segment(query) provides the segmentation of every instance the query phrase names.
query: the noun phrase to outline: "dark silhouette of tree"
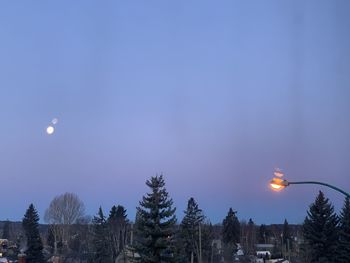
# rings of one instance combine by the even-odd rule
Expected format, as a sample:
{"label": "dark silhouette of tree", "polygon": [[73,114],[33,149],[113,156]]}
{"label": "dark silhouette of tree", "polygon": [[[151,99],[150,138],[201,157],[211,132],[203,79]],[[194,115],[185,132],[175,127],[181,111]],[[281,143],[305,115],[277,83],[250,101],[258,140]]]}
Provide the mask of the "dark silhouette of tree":
{"label": "dark silhouette of tree", "polygon": [[213,253],[214,253],[212,245],[214,238],[214,234],[213,227],[211,223],[208,219],[205,219],[201,225],[201,238],[202,240],[201,245],[202,253],[201,251],[202,257],[202,262],[211,262],[211,260],[214,255]]}
{"label": "dark silhouette of tree", "polygon": [[285,218],[285,220],[283,225],[282,236],[282,251],[286,251],[284,252],[290,253],[291,248],[292,244],[292,239],[288,222]]}
{"label": "dark silhouette of tree", "polygon": [[255,254],[256,235],[256,228],[255,224],[251,218],[250,218],[248,222],[247,229],[247,241],[248,255],[252,255]]}
{"label": "dark silhouette of tree", "polygon": [[68,245],[69,249],[69,253],[68,255],[72,261],[85,261],[89,258],[91,258],[91,252],[95,249],[90,249],[92,242],[93,235],[91,235],[91,224],[92,220],[89,216],[85,216],[80,218],[70,227],[69,236],[69,241]]}
{"label": "dark silhouette of tree", "polygon": [[188,201],[187,208],[184,212],[185,214],[180,226],[181,235],[183,242],[184,247],[187,260],[193,262],[195,257],[199,263],[200,250],[199,243],[200,236],[199,238],[200,225],[203,223],[204,217],[202,210],[198,206],[198,205],[192,196]]}
{"label": "dark silhouette of tree", "polygon": [[9,220],[6,220],[4,223],[3,227],[2,238],[3,239],[9,239],[10,237],[10,224],[11,224]]}
{"label": "dark silhouette of tree", "polygon": [[50,253],[54,253],[55,241],[55,240],[52,228],[50,225],[48,228],[46,239],[47,246],[49,247],[49,251]]}
{"label": "dark silhouette of tree", "polygon": [[334,258],[336,254],[337,243],[338,239],[338,233],[337,229],[338,221],[337,215],[334,213],[334,209],[327,198],[325,198],[324,194],[320,191],[314,203],[310,205],[310,207],[304,222],[303,229],[303,234],[305,241],[305,252],[309,262],[334,262]]}
{"label": "dark silhouette of tree", "polygon": [[263,224],[259,227],[258,242],[261,243],[267,243],[269,239],[269,232],[265,224]]}
{"label": "dark silhouette of tree", "polygon": [[127,234],[127,229],[128,223],[126,211],[123,206],[119,205],[118,206],[114,206],[111,208],[109,216],[107,222],[111,241],[111,246],[113,258],[113,263],[117,257],[123,250],[126,244]]}
{"label": "dark silhouette of tree", "polygon": [[150,188],[150,193],[148,193],[143,197],[139,207],[137,207],[138,223],[134,225],[137,229],[135,234],[137,234],[135,241],[135,248],[141,258],[141,262],[147,263],[152,262],[156,263],[163,262],[174,262],[174,248],[173,243],[175,222],[176,224],[175,208],[172,208],[173,202],[168,193],[165,187],[165,183],[162,174],[161,176],[151,177],[151,179],[146,181],[146,185]]}
{"label": "dark silhouette of tree", "polygon": [[141,259],[135,256],[139,256],[138,252],[136,252],[142,248],[140,244],[142,242],[143,238],[143,234],[142,230],[144,224],[143,219],[140,215],[139,211],[136,210],[135,221],[133,225],[131,225],[131,246],[127,248],[130,252],[130,254],[128,257],[130,262],[141,262]]}
{"label": "dark silhouette of tree", "polygon": [[108,236],[108,229],[105,216],[104,215],[101,206],[96,216],[95,215],[92,221],[93,225],[93,235],[94,233],[93,242],[95,250],[94,261],[94,262],[99,263],[109,263],[113,262],[112,257],[109,239]]}
{"label": "dark silhouette of tree", "polygon": [[26,261],[29,263],[41,263],[45,262],[42,250],[43,250],[42,240],[41,240],[38,228],[39,217],[37,212],[33,204],[30,204],[30,205],[26,212],[22,221],[22,225],[24,230],[27,241],[27,248],[25,252],[26,254]]}
{"label": "dark silhouette of tree", "polygon": [[350,262],[350,204],[349,197],[346,197],[344,204],[344,205],[340,214],[339,231],[339,240],[337,248],[337,262],[342,263],[346,263]]}
{"label": "dark silhouette of tree", "polygon": [[233,255],[237,250],[237,243],[239,243],[240,239],[240,224],[236,215],[237,212],[234,212],[232,208],[230,208],[226,217],[223,221],[223,227],[222,234],[224,246],[224,255],[225,261],[230,262],[232,261]]}

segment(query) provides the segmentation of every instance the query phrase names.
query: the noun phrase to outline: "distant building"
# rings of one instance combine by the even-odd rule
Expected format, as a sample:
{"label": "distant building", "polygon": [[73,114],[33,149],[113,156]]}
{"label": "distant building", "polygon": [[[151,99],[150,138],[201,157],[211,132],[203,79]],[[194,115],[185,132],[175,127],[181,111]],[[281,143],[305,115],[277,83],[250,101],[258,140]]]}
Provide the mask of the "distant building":
{"label": "distant building", "polygon": [[257,253],[259,251],[269,251],[271,254],[274,248],[274,244],[257,244],[255,245]]}

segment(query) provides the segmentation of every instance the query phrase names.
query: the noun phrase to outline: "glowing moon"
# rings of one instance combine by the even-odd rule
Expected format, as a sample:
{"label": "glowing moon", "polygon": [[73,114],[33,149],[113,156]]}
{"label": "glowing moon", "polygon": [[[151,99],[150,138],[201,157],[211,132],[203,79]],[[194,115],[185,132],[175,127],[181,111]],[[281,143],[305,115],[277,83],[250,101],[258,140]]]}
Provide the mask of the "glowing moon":
{"label": "glowing moon", "polygon": [[49,134],[50,135],[54,133],[54,127],[52,126],[48,126],[46,130],[47,134]]}

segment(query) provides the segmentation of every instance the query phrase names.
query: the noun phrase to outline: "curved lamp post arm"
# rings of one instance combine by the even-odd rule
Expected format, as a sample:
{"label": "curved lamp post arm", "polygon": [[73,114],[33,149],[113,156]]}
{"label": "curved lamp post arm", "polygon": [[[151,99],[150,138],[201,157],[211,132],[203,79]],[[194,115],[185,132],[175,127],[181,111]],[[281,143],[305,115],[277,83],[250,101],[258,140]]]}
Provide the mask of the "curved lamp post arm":
{"label": "curved lamp post arm", "polygon": [[349,198],[350,198],[350,194],[340,189],[339,188],[329,184],[321,182],[315,181],[307,181],[293,182],[289,182],[288,180],[287,185],[294,184],[317,184],[321,185],[326,186],[335,190],[343,194]]}

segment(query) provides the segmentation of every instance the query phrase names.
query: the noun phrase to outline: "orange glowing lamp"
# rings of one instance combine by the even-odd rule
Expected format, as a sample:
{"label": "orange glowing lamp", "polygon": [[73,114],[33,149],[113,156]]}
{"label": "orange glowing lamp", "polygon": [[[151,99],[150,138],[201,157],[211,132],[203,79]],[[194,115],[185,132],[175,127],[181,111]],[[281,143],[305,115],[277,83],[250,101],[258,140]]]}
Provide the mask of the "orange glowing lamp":
{"label": "orange glowing lamp", "polygon": [[274,174],[275,177],[270,181],[270,185],[271,189],[276,190],[274,191],[279,191],[290,185],[310,184],[315,184],[325,186],[333,189],[343,194],[347,197],[350,198],[350,193],[346,192],[343,190],[335,186],[331,185],[330,184],[317,181],[300,181],[296,182],[296,181],[291,182],[284,179],[282,179],[283,175],[284,175],[282,171],[280,169],[276,169],[275,173]]}
{"label": "orange glowing lamp", "polygon": [[288,181],[284,180],[280,178],[279,178],[276,177],[271,180],[270,185],[273,190],[278,191],[282,190],[284,188],[289,185]]}

